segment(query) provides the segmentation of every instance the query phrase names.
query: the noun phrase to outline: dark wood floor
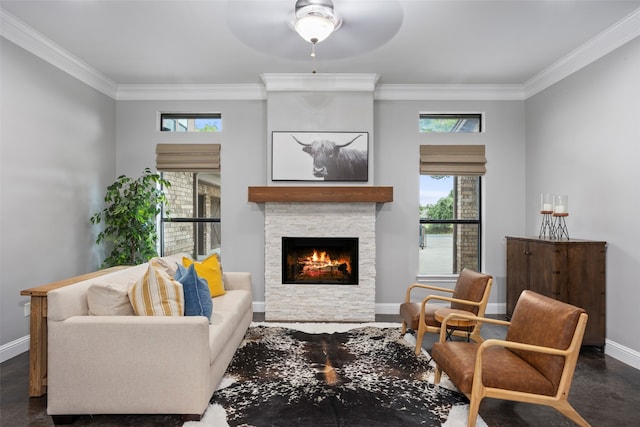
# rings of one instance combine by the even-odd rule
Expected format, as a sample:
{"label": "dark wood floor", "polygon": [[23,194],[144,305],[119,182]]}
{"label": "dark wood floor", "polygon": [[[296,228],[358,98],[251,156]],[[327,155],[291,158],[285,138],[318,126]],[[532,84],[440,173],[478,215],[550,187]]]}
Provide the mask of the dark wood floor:
{"label": "dark wood floor", "polygon": [[[597,348],[583,348],[578,363],[569,400],[581,415],[595,427],[640,426],[640,371],[602,353]],[[24,353],[0,364],[0,425],[4,427],[26,426],[35,427],[54,425],[46,413],[46,396],[39,398],[28,398],[28,353]],[[570,426],[574,424],[553,409],[534,405],[485,398],[480,407],[480,414],[490,427],[545,426]],[[78,417],[73,426],[127,426],[158,427],[181,426],[183,422],[179,416],[167,415],[98,415]],[[502,327],[485,325],[482,335],[486,338],[503,338],[505,331]],[[427,334],[423,347],[428,350],[437,338],[434,334]],[[383,322],[399,322],[398,316],[383,316],[377,316],[376,320]],[[258,312],[254,317],[257,322],[265,319]]]}

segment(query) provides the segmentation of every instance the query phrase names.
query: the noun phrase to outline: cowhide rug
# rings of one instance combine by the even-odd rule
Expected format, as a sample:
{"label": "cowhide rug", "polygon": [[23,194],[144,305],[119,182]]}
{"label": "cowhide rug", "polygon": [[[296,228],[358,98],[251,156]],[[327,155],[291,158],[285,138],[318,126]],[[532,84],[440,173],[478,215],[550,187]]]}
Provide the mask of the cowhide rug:
{"label": "cowhide rug", "polygon": [[[426,351],[417,357],[413,350],[415,343],[411,335],[401,337],[399,324],[289,324],[255,323],[248,330],[243,342],[236,352],[219,389],[215,393],[202,421],[185,423],[185,427],[208,426],[425,426],[466,426],[469,401],[444,378],[441,386],[433,386],[434,365]],[[487,426],[479,417],[477,426]]]}

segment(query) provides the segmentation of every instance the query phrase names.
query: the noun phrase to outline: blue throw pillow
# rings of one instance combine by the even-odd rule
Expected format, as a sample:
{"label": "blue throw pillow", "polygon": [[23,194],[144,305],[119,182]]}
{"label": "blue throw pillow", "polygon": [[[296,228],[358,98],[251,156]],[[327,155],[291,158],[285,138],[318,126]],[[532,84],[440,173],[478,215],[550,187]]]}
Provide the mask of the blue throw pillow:
{"label": "blue throw pillow", "polygon": [[193,264],[186,268],[178,263],[178,269],[174,277],[178,281],[183,285],[184,293],[184,316],[205,316],[210,320],[213,308],[211,296],[207,281],[197,275],[195,268]]}

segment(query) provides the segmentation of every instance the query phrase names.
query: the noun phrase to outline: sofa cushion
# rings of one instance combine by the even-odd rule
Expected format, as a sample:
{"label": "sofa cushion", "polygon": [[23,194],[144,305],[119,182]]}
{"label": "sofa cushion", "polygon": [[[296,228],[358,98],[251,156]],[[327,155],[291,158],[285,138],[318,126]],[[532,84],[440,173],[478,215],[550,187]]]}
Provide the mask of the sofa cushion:
{"label": "sofa cushion", "polygon": [[195,269],[195,265],[193,264],[186,268],[178,264],[176,273],[174,277],[177,280],[183,285],[184,295],[184,316],[204,316],[210,319],[212,311],[212,303],[210,291],[206,281],[198,276]]}
{"label": "sofa cushion", "polygon": [[215,362],[219,355],[225,348],[238,325],[238,323],[234,322],[234,317],[230,312],[224,313],[214,311],[211,317],[209,329],[209,363],[212,364]]}
{"label": "sofa cushion", "polygon": [[128,290],[128,284],[125,282],[99,281],[90,285],[87,290],[87,298],[89,315],[98,316],[111,316],[134,315],[135,313],[129,299]]}
{"label": "sofa cushion", "polygon": [[154,260],[151,260],[145,273],[129,290],[129,297],[135,313],[140,316],[184,316],[184,294],[182,284],[168,275],[161,265]]}
{"label": "sofa cushion", "polygon": [[213,298],[213,313],[211,317],[211,323],[209,335],[210,357],[210,363],[213,363],[223,349],[234,332],[242,322],[242,319],[251,308],[252,302],[251,292],[243,290],[229,290],[222,296]]}
{"label": "sofa cushion", "polygon": [[251,307],[252,303],[251,293],[245,290],[228,290],[224,295],[213,298],[213,312],[240,312],[240,314]]}
{"label": "sofa cushion", "polygon": [[197,262],[185,257],[183,257],[182,265],[187,268],[193,264],[199,277],[204,278],[208,284],[211,296],[214,297],[224,295],[225,291],[223,283],[223,279],[222,270],[217,255],[213,254],[201,262]]}

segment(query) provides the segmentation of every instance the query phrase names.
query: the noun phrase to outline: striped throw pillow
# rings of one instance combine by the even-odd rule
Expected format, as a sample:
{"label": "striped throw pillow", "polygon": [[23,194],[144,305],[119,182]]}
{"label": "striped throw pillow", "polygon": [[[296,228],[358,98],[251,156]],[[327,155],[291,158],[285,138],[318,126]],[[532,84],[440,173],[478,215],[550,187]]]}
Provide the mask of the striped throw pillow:
{"label": "striped throw pillow", "polygon": [[129,298],[133,307],[135,314],[141,316],[184,316],[184,296],[182,284],[169,276],[157,261],[151,259],[147,270],[143,276],[130,287],[129,292]]}

